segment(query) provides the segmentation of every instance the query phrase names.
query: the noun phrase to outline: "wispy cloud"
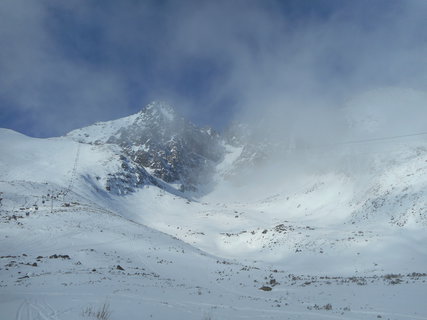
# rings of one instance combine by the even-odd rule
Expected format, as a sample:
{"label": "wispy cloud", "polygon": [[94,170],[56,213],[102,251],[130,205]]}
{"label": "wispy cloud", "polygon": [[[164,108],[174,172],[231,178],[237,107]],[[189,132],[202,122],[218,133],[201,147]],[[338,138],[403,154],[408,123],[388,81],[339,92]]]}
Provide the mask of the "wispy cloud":
{"label": "wispy cloud", "polygon": [[263,117],[270,127],[283,134],[293,133],[310,138],[319,138],[319,132],[325,132],[325,138],[336,135],[336,131],[341,129],[343,118],[337,114],[351,98],[378,87],[393,86],[425,91],[427,86],[427,22],[424,18],[427,12],[427,3],[421,0],[363,1],[345,1],[323,0],[306,2],[298,1],[88,1],[73,0],[61,3],[49,0],[28,2],[17,0],[3,0],[0,5],[0,66],[1,108],[8,108],[8,123],[3,120],[1,125],[22,128],[22,116],[26,117],[26,132],[38,135],[62,134],[71,129],[94,121],[123,116],[133,112],[152,99],[167,99],[198,123],[223,126],[233,119],[258,120]]}

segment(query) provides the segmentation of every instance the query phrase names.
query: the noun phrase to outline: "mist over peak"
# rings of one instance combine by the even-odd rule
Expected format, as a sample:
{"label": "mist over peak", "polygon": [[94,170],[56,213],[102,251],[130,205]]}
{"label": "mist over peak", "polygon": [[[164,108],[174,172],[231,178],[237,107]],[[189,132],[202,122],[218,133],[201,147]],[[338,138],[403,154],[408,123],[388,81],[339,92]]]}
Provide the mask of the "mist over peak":
{"label": "mist over peak", "polygon": [[166,120],[173,121],[177,115],[175,110],[173,106],[170,104],[166,102],[162,101],[153,101],[144,107],[140,112],[142,114],[148,114],[152,116],[156,116],[158,117],[160,116],[166,119]]}
{"label": "mist over peak", "polygon": [[426,107],[427,103],[427,92],[416,90],[410,88],[392,87],[388,87],[367,91],[347,102],[343,110],[346,114],[350,129],[356,137],[377,137],[393,135],[402,135],[423,132],[427,131],[427,124],[425,120],[427,113]]}

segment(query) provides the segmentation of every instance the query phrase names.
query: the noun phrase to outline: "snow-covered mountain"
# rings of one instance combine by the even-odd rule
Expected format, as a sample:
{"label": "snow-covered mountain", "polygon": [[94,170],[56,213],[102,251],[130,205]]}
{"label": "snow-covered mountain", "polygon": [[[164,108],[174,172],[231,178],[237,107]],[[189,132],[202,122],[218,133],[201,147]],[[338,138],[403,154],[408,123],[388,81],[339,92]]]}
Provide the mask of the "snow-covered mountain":
{"label": "snow-covered mountain", "polygon": [[182,191],[195,189],[198,184],[207,182],[213,173],[214,167],[224,156],[225,149],[218,134],[212,128],[200,128],[178,116],[172,106],[162,102],[153,102],[134,115],[113,121],[100,123],[70,132],[67,136],[79,142],[100,145],[106,144],[119,146],[126,155],[131,158],[134,163],[150,171],[152,175],[168,183],[179,184]]}
{"label": "snow-covered mountain", "polygon": [[166,103],[154,102],[132,116],[75,130],[63,137],[44,139],[31,138],[8,129],[0,129],[0,319],[75,319],[96,318],[97,312],[105,302],[112,312],[110,319],[244,319],[374,319],[427,319],[425,304],[427,269],[427,139],[419,136],[327,147],[321,150],[300,147],[287,138],[282,145],[253,137],[248,127],[236,126],[222,136],[211,129],[199,128],[181,117]]}

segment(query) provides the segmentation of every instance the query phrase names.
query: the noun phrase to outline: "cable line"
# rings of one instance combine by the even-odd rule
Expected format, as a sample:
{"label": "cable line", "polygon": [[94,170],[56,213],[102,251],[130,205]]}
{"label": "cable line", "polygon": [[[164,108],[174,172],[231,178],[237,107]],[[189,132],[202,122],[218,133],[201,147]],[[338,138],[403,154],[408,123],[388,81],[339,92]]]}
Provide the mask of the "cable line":
{"label": "cable line", "polygon": [[73,186],[75,179],[76,179],[77,171],[78,164],[80,152],[80,148],[81,144],[79,142],[78,144],[76,154],[72,171],[71,176],[68,187],[67,188],[64,192],[63,199],[65,199],[66,195],[70,192]]}
{"label": "cable line", "polygon": [[356,144],[361,143],[372,142],[389,140],[393,140],[403,138],[412,137],[416,136],[427,135],[427,132],[423,132],[419,133],[415,133],[411,134],[401,135],[386,137],[375,138],[358,140],[348,141],[335,144],[337,145]]}

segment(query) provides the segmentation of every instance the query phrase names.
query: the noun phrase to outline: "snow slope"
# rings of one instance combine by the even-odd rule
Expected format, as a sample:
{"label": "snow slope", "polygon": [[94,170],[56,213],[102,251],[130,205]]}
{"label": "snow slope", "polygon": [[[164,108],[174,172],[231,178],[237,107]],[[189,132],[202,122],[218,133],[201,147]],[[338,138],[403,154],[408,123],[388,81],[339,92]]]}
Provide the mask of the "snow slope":
{"label": "snow slope", "polygon": [[[121,151],[114,146],[81,144],[68,138],[33,139],[9,130],[0,129],[0,240],[0,317],[6,319],[88,319],[106,302],[112,312],[111,319],[249,319],[375,319],[427,319],[425,303],[427,271],[426,224],[427,143],[423,140],[407,141],[384,148],[367,162],[369,170],[355,170],[352,162],[333,172],[321,170],[306,175],[291,184],[278,181],[273,192],[267,189],[248,200],[239,195],[250,192],[247,186],[231,187],[218,176],[217,189],[197,201],[186,199],[148,182],[135,187],[132,192],[116,193],[106,191],[108,179],[122,170]],[[226,173],[239,153],[239,148],[233,148],[220,166],[220,173]],[[236,197],[223,197],[233,191]]]}

